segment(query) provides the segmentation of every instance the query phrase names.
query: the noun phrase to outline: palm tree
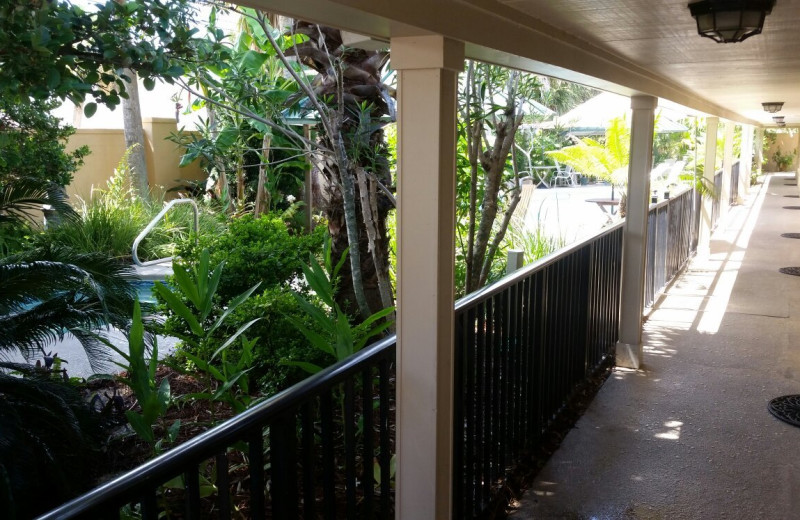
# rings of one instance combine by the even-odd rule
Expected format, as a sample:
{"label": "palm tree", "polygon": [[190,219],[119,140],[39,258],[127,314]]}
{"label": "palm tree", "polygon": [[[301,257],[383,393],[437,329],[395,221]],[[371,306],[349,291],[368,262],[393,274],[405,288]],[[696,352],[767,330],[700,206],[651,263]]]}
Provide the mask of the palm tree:
{"label": "palm tree", "polygon": [[[84,346],[93,368],[100,368],[106,351],[91,332],[109,325],[125,326],[131,311],[134,293],[129,281],[134,276],[131,271],[106,255],[99,253],[79,253],[62,246],[49,244],[3,257],[0,261],[0,355],[15,350],[28,357],[37,352],[42,352],[49,343],[62,339],[67,332],[72,333]],[[65,195],[60,187],[27,178],[5,180],[0,186],[0,235],[5,234],[5,230],[26,220],[33,221],[35,211],[44,203],[48,204],[64,218],[74,218],[75,214],[66,202]]]}

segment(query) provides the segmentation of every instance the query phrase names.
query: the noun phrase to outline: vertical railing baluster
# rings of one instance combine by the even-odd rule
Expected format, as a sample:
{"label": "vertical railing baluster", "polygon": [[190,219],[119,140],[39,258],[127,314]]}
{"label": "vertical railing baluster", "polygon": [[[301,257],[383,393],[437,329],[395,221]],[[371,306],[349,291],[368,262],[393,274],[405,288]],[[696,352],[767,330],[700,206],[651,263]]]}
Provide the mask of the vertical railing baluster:
{"label": "vertical railing baluster", "polygon": [[184,497],[186,518],[199,518],[200,514],[200,501],[199,478],[199,471],[197,465],[191,465],[184,473]]}
{"label": "vertical railing baluster", "polygon": [[381,479],[380,488],[380,517],[384,519],[394,518],[391,512],[391,496],[390,467],[391,463],[390,442],[390,437],[391,433],[389,429],[390,417],[390,397],[389,392],[390,362],[386,357],[380,360],[379,369],[379,408],[380,450],[379,459]]}
{"label": "vertical railing baluster", "polygon": [[264,464],[264,440],[261,427],[258,427],[250,433],[248,440],[248,451],[250,482],[250,512],[251,518],[263,518],[265,515],[265,487]]}
{"label": "vertical railing baluster", "polygon": [[229,520],[231,516],[230,483],[229,476],[229,464],[227,454],[227,449],[215,455],[217,497],[218,516],[220,520]]}
{"label": "vertical railing baluster", "polygon": [[362,395],[362,444],[362,473],[361,477],[363,498],[363,504],[362,517],[371,519],[374,515],[374,470],[373,461],[375,460],[374,445],[373,394],[373,367],[368,367],[361,371]]}
{"label": "vertical railing baluster", "polygon": [[144,494],[140,501],[141,512],[142,520],[157,520],[159,516],[159,509],[157,503],[157,488],[149,488]]}
{"label": "vertical railing baluster", "polygon": [[301,421],[302,435],[301,439],[302,453],[303,489],[303,518],[316,518],[316,490],[315,486],[316,454],[314,443],[314,402],[311,400],[305,403],[301,409]]}
{"label": "vertical railing baluster", "polygon": [[297,465],[296,461],[297,445],[295,410],[290,410],[276,417],[272,422],[270,428],[270,440],[271,486],[270,491],[272,511],[274,518],[289,519],[299,518],[298,509],[297,478]]}
{"label": "vertical railing baluster", "polygon": [[320,427],[321,429],[320,434],[322,445],[322,453],[323,461],[322,465],[323,477],[323,501],[324,517],[329,520],[334,520],[336,517],[335,474],[333,418],[332,416],[333,408],[332,390],[328,390],[321,395],[320,403],[321,421]]}
{"label": "vertical railing baluster", "polygon": [[353,378],[349,377],[345,380],[344,389],[344,436],[345,458],[345,488],[347,517],[353,519],[356,517],[356,472],[355,421],[355,392]]}

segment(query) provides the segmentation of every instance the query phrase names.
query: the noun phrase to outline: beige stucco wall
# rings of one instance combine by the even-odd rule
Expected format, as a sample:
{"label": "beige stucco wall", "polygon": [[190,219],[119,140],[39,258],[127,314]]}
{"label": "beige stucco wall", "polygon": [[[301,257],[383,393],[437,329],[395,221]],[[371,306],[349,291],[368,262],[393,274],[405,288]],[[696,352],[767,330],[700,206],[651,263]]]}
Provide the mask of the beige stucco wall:
{"label": "beige stucco wall", "polygon": [[[113,173],[125,151],[124,135],[122,129],[78,129],[69,141],[67,149],[72,150],[86,144],[92,152],[84,159],[84,165],[74,176],[73,182],[67,187],[67,192],[72,199],[78,197],[89,199],[93,187],[104,188],[108,179]],[[202,179],[205,175],[197,163],[180,169],[179,164],[182,153],[174,143],[165,139],[173,132],[177,132],[176,121],[172,118],[144,118],[143,123],[145,138],[145,148],[149,183],[154,192],[161,193],[175,185],[178,179]]]}
{"label": "beige stucco wall", "polygon": [[795,158],[793,164],[786,170],[791,171],[796,170],[798,166],[798,161],[797,154],[800,143],[800,132],[796,132],[792,135],[785,133],[778,133],[775,143],[765,150],[764,158],[769,160],[764,167],[764,171],[778,171],[777,166],[772,158],[775,152],[779,148],[784,155],[795,151]]}

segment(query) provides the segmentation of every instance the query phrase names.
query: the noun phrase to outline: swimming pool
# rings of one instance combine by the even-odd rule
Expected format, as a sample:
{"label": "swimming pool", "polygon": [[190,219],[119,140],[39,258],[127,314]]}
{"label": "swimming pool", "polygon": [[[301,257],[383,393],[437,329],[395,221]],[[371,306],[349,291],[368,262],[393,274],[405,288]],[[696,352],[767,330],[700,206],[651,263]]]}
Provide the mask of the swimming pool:
{"label": "swimming pool", "polygon": [[137,293],[137,298],[140,303],[155,304],[156,300],[154,293],[153,294],[154,281],[148,280],[141,280],[139,281],[132,282],[132,284],[135,288]]}

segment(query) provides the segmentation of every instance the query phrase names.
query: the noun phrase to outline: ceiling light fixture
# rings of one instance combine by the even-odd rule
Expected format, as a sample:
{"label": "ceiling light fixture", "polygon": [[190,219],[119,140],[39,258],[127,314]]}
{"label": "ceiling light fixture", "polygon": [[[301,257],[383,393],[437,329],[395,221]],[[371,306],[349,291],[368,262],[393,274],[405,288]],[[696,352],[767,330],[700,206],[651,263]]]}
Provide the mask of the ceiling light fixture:
{"label": "ceiling light fixture", "polygon": [[774,116],[773,119],[775,122],[776,123],[780,124],[784,122],[784,116]]}
{"label": "ceiling light fixture", "polygon": [[692,16],[696,19],[698,33],[719,43],[733,43],[740,42],[751,36],[761,33],[766,15],[771,13],[776,0],[702,0],[688,5]]}
{"label": "ceiling light fixture", "polygon": [[785,102],[763,102],[762,104],[763,108],[766,112],[773,113],[779,112],[782,108]]}

